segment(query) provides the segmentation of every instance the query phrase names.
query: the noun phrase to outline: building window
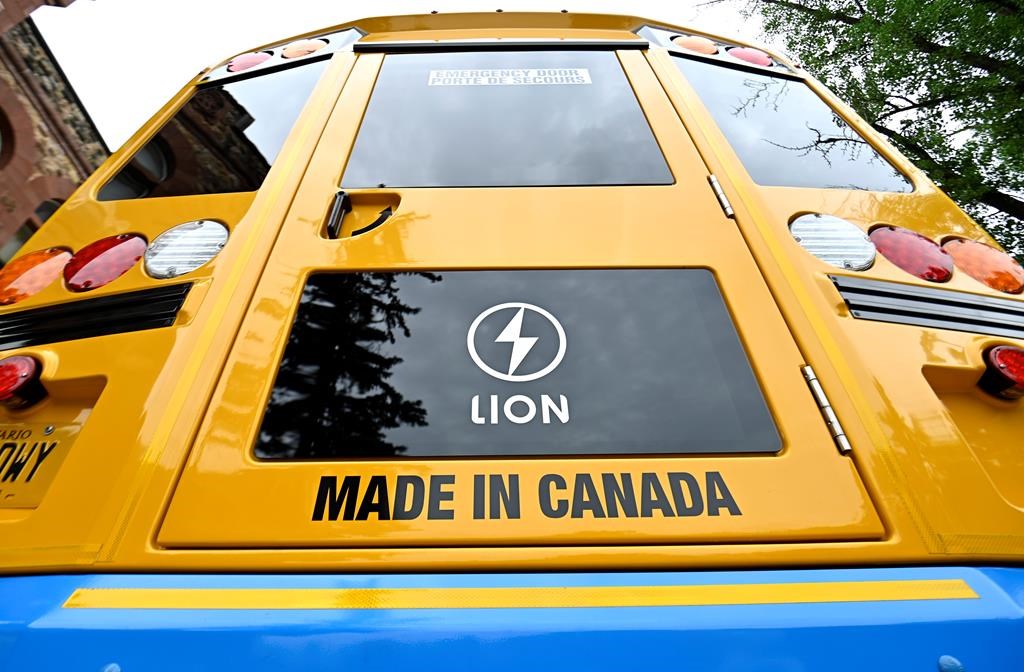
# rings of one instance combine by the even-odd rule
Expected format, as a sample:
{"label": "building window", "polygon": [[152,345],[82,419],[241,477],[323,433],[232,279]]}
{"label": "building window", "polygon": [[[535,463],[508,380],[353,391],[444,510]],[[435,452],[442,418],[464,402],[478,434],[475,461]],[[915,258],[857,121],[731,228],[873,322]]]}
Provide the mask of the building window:
{"label": "building window", "polygon": [[33,220],[28,220],[6,241],[0,246],[0,265],[5,265],[16,256],[21,247],[26,243],[39,228]]}

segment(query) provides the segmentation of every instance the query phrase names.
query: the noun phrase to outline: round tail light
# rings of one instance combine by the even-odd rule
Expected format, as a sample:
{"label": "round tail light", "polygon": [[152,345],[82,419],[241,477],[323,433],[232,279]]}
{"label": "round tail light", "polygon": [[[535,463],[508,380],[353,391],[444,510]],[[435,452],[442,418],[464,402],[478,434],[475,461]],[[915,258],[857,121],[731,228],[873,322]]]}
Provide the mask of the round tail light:
{"label": "round tail light", "polygon": [[1006,399],[1017,399],[1024,396],[1024,349],[1012,346],[998,346],[985,353],[986,370],[978,383],[979,387],[990,394]]}
{"label": "round tail light", "polygon": [[880,253],[889,261],[903,270],[922,279],[933,282],[946,282],[953,276],[953,258],[936,243],[924,236],[908,229],[885,225],[873,229],[868,235]]}
{"label": "round tail light", "polygon": [[0,361],[0,405],[13,410],[22,409],[41,401],[47,395],[39,379],[41,372],[41,365],[32,357],[18,355],[5,358]]}
{"label": "round tail light", "polygon": [[991,288],[1005,293],[1018,294],[1024,292],[1024,270],[1018,262],[1006,253],[980,242],[957,238],[953,238],[944,243],[942,247],[952,257],[957,268]]}
{"label": "round tail light", "polygon": [[732,57],[750,64],[765,67],[770,67],[774,63],[770,56],[761,50],[749,47],[734,47],[727,50],[728,55]]}
{"label": "round tail light", "polygon": [[227,66],[227,71],[232,73],[241,72],[263,63],[272,57],[272,52],[264,51],[248,53],[239,55],[230,61]]}
{"label": "round tail light", "polygon": [[147,246],[145,238],[136,234],[121,234],[96,241],[78,251],[68,262],[63,271],[64,279],[69,290],[77,292],[89,291],[103,286],[118,278],[130,269],[142,258]]}
{"label": "round tail light", "polygon": [[718,53],[718,46],[710,39],[699,36],[685,35],[673,37],[672,42],[677,46],[696,53],[708,55],[713,55]]}
{"label": "round tail light", "polygon": [[302,57],[314,53],[328,45],[327,41],[323,39],[304,39],[292,43],[285,47],[282,52],[282,58],[289,59]]}
{"label": "round tail light", "polygon": [[144,255],[145,270],[151,277],[163,279],[176,277],[190,272],[202,266],[215,257],[224,246],[228,238],[228,229],[218,222],[210,220],[198,220],[176,226],[159,235],[149,246]]}
{"label": "round tail light", "polygon": [[51,248],[30,253],[14,260],[0,270],[0,305],[10,305],[23,300],[43,290],[59,277],[61,272],[72,256],[70,251],[62,248]]}
{"label": "round tail light", "polygon": [[797,243],[815,257],[835,267],[849,270],[862,271],[872,267],[876,256],[875,246],[865,232],[852,223],[834,216],[812,213],[799,216],[793,220],[790,226],[791,233]]}

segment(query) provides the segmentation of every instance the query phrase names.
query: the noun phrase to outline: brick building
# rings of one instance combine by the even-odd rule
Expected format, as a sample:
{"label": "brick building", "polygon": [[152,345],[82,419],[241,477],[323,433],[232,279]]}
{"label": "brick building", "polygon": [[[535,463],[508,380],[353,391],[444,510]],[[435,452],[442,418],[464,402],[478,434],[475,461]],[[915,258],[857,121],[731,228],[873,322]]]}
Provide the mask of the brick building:
{"label": "brick building", "polygon": [[0,0],[0,150],[0,263],[6,263],[18,249],[90,173],[108,157],[109,151],[36,27],[28,16],[31,11],[42,5],[67,6],[74,0]]}

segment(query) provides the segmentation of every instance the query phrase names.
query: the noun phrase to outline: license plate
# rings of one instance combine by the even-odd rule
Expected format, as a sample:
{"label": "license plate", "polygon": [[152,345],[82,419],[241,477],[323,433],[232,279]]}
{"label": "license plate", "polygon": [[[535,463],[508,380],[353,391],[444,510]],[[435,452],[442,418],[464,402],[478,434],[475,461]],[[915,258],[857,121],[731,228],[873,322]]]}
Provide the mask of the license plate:
{"label": "license plate", "polygon": [[52,481],[79,431],[79,425],[63,425],[27,424],[0,424],[0,508],[34,508],[38,506]]}

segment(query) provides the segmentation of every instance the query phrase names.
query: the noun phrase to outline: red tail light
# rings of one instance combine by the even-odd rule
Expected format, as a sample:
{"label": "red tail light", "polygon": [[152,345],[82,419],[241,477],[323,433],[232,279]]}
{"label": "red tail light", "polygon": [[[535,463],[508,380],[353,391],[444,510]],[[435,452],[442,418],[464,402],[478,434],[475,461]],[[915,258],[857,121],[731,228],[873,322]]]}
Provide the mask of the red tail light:
{"label": "red tail light", "polygon": [[869,236],[879,252],[889,261],[903,270],[925,280],[933,282],[946,282],[953,276],[953,258],[937,244],[928,238],[911,230],[887,225],[875,228],[870,232]]}
{"label": "red tail light", "polygon": [[957,268],[991,288],[1011,294],[1020,294],[1024,289],[1024,268],[1006,253],[980,242],[955,238],[947,241],[942,246],[952,257]]}
{"label": "red tail light", "polygon": [[21,409],[39,402],[47,395],[39,379],[41,368],[37,361],[31,357],[25,356],[12,356],[0,360],[0,404],[10,409]]}
{"label": "red tail light", "polygon": [[752,64],[764,67],[770,67],[774,63],[770,56],[764,52],[758,49],[747,47],[735,47],[727,49],[727,53],[731,56],[739,60]]}
{"label": "red tail light", "polygon": [[83,292],[101,287],[116,279],[125,273],[141,259],[147,247],[147,239],[135,234],[121,234],[96,241],[78,251],[70,260],[64,268],[64,279],[70,291]]}
{"label": "red tail light", "polygon": [[998,346],[986,352],[985,357],[987,368],[978,384],[985,392],[1007,399],[1016,399],[1024,396],[1024,349],[1011,346]]}
{"label": "red tail light", "polygon": [[236,57],[227,65],[227,72],[240,72],[256,66],[271,58],[273,54],[270,52],[262,51],[243,54]]}

